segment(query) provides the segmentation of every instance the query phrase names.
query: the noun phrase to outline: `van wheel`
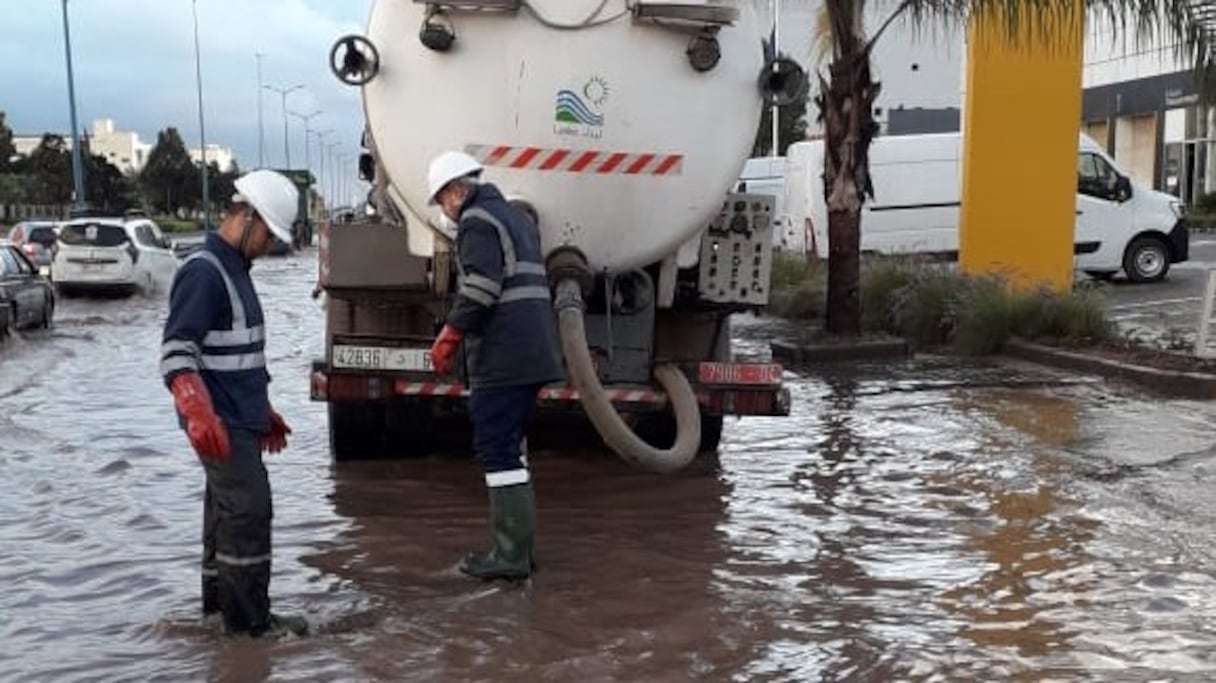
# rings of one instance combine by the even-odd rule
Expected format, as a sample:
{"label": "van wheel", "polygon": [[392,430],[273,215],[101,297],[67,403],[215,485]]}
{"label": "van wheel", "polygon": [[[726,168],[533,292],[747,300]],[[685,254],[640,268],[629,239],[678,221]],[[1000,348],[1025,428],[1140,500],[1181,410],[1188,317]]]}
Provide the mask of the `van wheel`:
{"label": "van wheel", "polygon": [[1137,283],[1150,282],[1156,282],[1164,279],[1170,268],[1170,257],[1167,245],[1160,239],[1153,237],[1141,237],[1134,240],[1127,248],[1123,261],[1124,270],[1130,280]]}

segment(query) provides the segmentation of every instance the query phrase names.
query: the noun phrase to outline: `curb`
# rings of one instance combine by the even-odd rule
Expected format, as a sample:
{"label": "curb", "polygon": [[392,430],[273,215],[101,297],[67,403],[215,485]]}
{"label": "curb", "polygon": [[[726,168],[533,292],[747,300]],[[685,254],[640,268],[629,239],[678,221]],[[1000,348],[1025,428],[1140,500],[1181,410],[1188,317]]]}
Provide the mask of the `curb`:
{"label": "curb", "polygon": [[1009,355],[1041,364],[1074,371],[1091,373],[1127,381],[1169,397],[1204,400],[1216,398],[1216,374],[1161,370],[1154,368],[1111,360],[1090,355],[1022,341],[1011,341],[1006,344],[1005,352]]}
{"label": "curb", "polygon": [[908,343],[903,340],[885,340],[883,341],[865,341],[818,344],[793,344],[782,342],[770,342],[770,349],[774,359],[793,363],[823,363],[898,359],[908,357],[910,353]]}

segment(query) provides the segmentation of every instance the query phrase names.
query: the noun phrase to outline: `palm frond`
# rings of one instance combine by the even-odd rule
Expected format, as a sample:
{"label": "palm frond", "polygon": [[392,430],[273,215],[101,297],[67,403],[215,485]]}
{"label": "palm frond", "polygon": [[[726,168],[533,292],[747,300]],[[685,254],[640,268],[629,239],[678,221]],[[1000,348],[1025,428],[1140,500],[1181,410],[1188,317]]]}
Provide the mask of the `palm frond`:
{"label": "palm frond", "polygon": [[832,19],[825,3],[816,10],[814,28],[812,36],[812,55],[816,64],[821,65],[836,54],[836,44],[835,37],[832,27]]}
{"label": "palm frond", "polygon": [[[1216,8],[1211,0],[1083,0],[1087,22],[1106,26],[1113,35],[1131,38],[1137,46],[1154,46],[1189,65],[1207,78],[1214,70],[1213,48],[1216,43]],[[1032,29],[1029,35],[1036,36],[1047,44],[1068,38],[1072,31],[1060,31],[1076,21],[1076,0],[905,0],[895,11],[893,17],[906,17],[913,26],[935,25],[963,29],[973,20],[994,19],[1010,39],[1017,40],[1027,35],[1026,28]]]}

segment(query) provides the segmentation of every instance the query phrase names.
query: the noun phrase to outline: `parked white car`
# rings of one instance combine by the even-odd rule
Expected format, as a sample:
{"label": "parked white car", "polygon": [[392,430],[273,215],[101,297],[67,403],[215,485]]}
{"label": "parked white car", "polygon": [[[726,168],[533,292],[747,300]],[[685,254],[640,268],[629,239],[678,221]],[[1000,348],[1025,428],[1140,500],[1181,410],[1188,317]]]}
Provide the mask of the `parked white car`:
{"label": "parked white car", "polygon": [[51,279],[62,293],[109,293],[129,295],[138,291],[150,293],[170,282],[178,264],[172,245],[154,222],[144,217],[127,218],[78,218],[63,224],[55,244],[51,270]]}

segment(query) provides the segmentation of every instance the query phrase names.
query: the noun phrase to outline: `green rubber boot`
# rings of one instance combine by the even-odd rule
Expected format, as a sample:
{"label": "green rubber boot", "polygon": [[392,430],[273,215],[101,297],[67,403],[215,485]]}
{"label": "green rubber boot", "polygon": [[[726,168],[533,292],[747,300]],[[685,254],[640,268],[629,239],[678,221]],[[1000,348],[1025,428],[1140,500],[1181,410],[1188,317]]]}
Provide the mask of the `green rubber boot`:
{"label": "green rubber boot", "polygon": [[490,488],[489,492],[493,548],[487,552],[470,553],[460,565],[460,570],[467,575],[485,580],[500,579],[523,579],[529,577],[533,567],[532,556],[535,527],[535,504],[533,490],[530,483]]}

